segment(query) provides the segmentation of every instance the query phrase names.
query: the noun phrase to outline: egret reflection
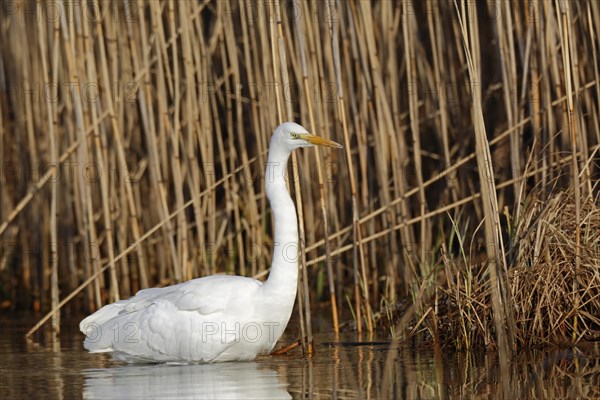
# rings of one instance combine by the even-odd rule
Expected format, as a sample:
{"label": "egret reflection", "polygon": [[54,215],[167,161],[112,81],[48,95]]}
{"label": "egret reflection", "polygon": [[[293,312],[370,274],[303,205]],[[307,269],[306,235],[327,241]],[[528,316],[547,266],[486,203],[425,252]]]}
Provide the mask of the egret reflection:
{"label": "egret reflection", "polygon": [[287,390],[288,384],[282,381],[275,370],[264,367],[254,362],[232,363],[177,365],[164,364],[144,365],[125,365],[99,369],[89,369],[83,371],[85,379],[83,393],[84,399],[109,399],[124,398],[129,400],[138,399],[190,398],[197,399],[292,399]]}

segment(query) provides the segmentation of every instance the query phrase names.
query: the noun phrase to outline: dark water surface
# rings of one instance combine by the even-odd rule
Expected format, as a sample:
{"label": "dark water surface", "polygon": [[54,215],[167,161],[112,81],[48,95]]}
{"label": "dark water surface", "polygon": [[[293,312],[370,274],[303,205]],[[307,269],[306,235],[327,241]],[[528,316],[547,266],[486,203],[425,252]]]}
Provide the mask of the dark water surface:
{"label": "dark water surface", "polygon": [[[500,372],[495,354],[477,353],[434,352],[431,348],[418,349],[411,347],[394,348],[378,338],[370,344],[360,344],[355,336],[344,335],[340,338],[318,334],[316,355],[306,359],[298,349],[284,356],[264,357],[252,362],[193,365],[127,365],[111,361],[109,356],[87,353],[82,346],[83,336],[77,330],[77,322],[63,323],[60,343],[50,344],[28,343],[23,338],[24,332],[34,323],[4,319],[1,326],[0,347],[0,398],[59,399],[152,399],[188,398],[193,399],[280,399],[293,398],[316,399],[377,399],[498,398],[505,399],[538,398],[543,399],[566,398],[600,398],[600,352],[598,344],[572,349],[518,353],[509,370]],[[292,341],[284,338],[281,343]]]}

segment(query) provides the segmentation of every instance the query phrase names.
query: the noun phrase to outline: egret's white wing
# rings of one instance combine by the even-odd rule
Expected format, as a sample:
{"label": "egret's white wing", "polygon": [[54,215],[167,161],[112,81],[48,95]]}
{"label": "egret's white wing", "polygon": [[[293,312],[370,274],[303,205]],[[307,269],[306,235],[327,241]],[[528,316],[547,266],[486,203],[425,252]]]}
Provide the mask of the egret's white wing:
{"label": "egret's white wing", "polygon": [[[165,288],[146,289],[139,292],[134,297],[106,306],[81,322],[81,329],[88,337],[84,343],[85,348],[93,352],[115,352],[115,357],[130,361],[170,361],[176,359],[209,361],[217,357],[233,343],[239,341],[239,337],[232,333],[238,323],[254,313],[251,300],[262,283],[248,278],[217,275],[193,280]],[[223,334],[224,329],[229,329],[230,335]]]}
{"label": "egret's white wing", "polygon": [[164,288],[149,288],[138,291],[135,296],[129,299],[119,301],[106,305],[93,314],[87,317],[80,322],[80,331],[87,335],[92,334],[101,325],[112,319],[125,310],[128,311],[133,311],[141,309],[145,307],[156,299],[162,295],[166,295],[170,290],[169,289],[175,288],[177,285]]}

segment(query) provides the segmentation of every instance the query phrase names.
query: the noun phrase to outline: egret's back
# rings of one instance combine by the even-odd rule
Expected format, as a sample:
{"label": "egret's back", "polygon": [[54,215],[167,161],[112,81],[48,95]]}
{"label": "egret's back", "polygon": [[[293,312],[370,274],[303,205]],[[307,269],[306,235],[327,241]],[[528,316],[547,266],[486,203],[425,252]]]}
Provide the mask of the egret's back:
{"label": "egret's back", "polygon": [[[193,280],[169,287],[142,290],[132,298],[107,305],[81,322],[80,330],[87,335],[83,346],[91,352],[111,352],[115,358],[129,362],[205,362],[255,359],[256,355],[270,352],[285,328],[290,316],[279,313],[264,313],[270,305],[264,299],[261,282],[244,277],[217,275]],[[264,319],[264,315],[269,315],[269,320]]]}

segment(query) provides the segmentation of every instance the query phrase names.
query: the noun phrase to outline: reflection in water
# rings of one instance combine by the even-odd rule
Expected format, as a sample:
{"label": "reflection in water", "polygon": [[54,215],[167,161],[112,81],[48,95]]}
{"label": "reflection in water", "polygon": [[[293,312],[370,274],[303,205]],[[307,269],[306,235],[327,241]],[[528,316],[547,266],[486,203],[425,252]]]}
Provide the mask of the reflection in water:
{"label": "reflection in water", "polygon": [[[27,330],[0,324],[0,398],[63,399],[82,398],[126,399],[143,398],[251,398],[354,399],[406,399],[499,398],[503,399],[600,398],[600,343],[583,345],[576,348],[540,351],[518,351],[508,371],[501,371],[496,354],[492,352],[478,351],[458,353],[417,343],[396,348],[388,343],[358,344],[352,334],[337,338],[318,336],[315,355],[308,360],[298,349],[285,356],[264,357],[254,362],[199,365],[128,365],[113,363],[107,355],[85,353],[81,343],[83,338],[75,324],[72,330],[62,328],[60,344],[42,340],[39,344],[23,342],[23,334]],[[327,340],[338,342],[326,345]]]}
{"label": "reflection in water", "polygon": [[385,370],[389,368],[392,377],[386,384],[384,378],[374,395],[381,398],[441,399],[454,398],[546,399],[565,398],[600,398],[600,343],[582,345],[575,348],[547,350],[520,350],[512,360],[509,370],[501,371],[497,354],[483,351],[458,353],[444,352],[442,359],[435,357],[432,351],[417,351],[413,349],[398,350],[395,358],[392,363],[386,362]]}
{"label": "reflection in water", "polygon": [[89,399],[114,399],[118,398],[135,399],[154,399],[188,398],[199,399],[291,399],[291,395],[286,391],[286,387],[275,371],[253,362],[186,365],[123,365],[99,369],[90,369],[83,371],[85,377],[83,397]]}

